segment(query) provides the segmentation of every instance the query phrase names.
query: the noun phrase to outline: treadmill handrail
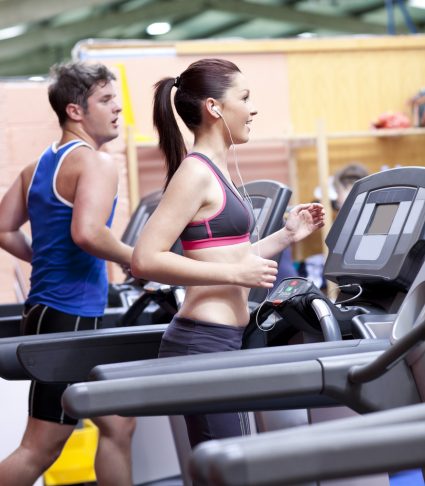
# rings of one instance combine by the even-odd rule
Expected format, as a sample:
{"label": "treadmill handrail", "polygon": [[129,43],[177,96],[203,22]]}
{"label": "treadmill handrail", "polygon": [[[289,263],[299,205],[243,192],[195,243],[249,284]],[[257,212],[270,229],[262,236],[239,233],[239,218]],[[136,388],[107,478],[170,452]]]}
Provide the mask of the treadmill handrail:
{"label": "treadmill handrail", "polygon": [[366,352],[383,351],[390,346],[389,339],[376,339],[374,340],[352,340],[277,346],[269,348],[258,348],[193,355],[188,359],[184,357],[169,357],[153,360],[101,365],[94,368],[90,374],[91,380],[106,380],[168,374],[179,374],[192,371],[196,372],[209,371],[216,369],[222,369],[227,371],[232,368],[236,368],[286,362],[310,360],[329,356],[362,353]]}
{"label": "treadmill handrail", "polygon": [[360,475],[403,470],[423,465],[423,452],[425,445],[425,424],[421,421],[381,426],[371,425],[355,429],[326,431],[325,429],[318,433],[291,435],[291,441],[283,432],[279,437],[279,442],[255,444],[256,440],[226,443],[222,441],[205,442],[195,449],[191,462],[192,477],[197,480],[207,480],[212,477],[222,486],[259,486],[273,484],[286,485],[303,484],[308,481],[344,478]]}
{"label": "treadmill handrail", "polygon": [[348,380],[355,384],[370,382],[380,377],[401,360],[416,346],[422,342],[425,338],[425,318],[422,318],[421,322],[417,324],[404,336],[385,351],[376,359],[372,362],[362,365],[356,365],[351,368],[348,373]]}
{"label": "treadmill handrail", "polygon": [[326,301],[325,300],[316,298],[312,300],[311,304],[314,311],[319,321],[323,334],[325,341],[338,341],[342,340],[341,331],[338,322],[332,313]]}
{"label": "treadmill handrail", "polygon": [[[239,461],[239,466],[243,457],[249,462],[248,455],[254,462],[265,460],[273,455],[278,458],[278,467],[280,467],[280,458],[293,451],[292,444],[301,441],[308,444],[318,444],[318,450],[322,442],[322,438],[332,437],[333,442],[345,437],[350,441],[352,432],[373,430],[373,434],[380,430],[384,430],[395,425],[414,425],[425,422],[425,405],[421,403],[395,409],[358,416],[343,418],[311,425],[306,425],[288,429],[263,433],[258,435],[232,438],[207,442],[200,445],[194,450],[191,461],[191,469],[197,479],[207,482],[213,462],[220,469],[220,458],[232,453],[228,458],[228,466]],[[308,454],[299,447],[294,453],[298,458],[293,461],[296,465],[290,468],[302,468],[309,461],[304,457],[299,459],[298,455]],[[269,468],[262,467],[263,479],[270,473]],[[335,460],[334,454],[330,454],[330,462]],[[285,476],[289,474],[287,467],[284,467]],[[287,484],[282,482],[283,475],[279,478],[279,484]],[[390,461],[394,460],[394,456],[388,456]],[[346,454],[347,458],[352,458],[352,454]],[[373,460],[375,453],[368,456]],[[272,474],[277,475],[276,468]],[[321,461],[315,461],[318,465]],[[242,471],[237,471],[242,475]]]}
{"label": "treadmill handrail", "polygon": [[[100,356],[100,352],[106,347],[114,351],[115,361],[119,358],[120,363],[126,359],[132,360],[139,356],[137,346],[141,349],[145,337],[158,342],[167,325],[134,326],[119,328],[108,328],[93,330],[86,330],[75,332],[65,332],[13,337],[0,339],[0,377],[9,380],[26,380],[33,379],[46,382],[70,382],[86,380],[93,366],[108,362],[106,356]],[[152,351],[148,357],[154,357]],[[75,366],[69,366],[70,361]],[[55,366],[50,366],[53,361]],[[122,346],[127,342],[128,346]]]}
{"label": "treadmill handrail", "polygon": [[[201,405],[206,404],[207,408],[214,407],[215,411],[220,411],[220,407],[227,406],[226,402],[231,401],[236,410],[243,410],[247,400],[258,401],[271,400],[288,396],[320,394],[323,386],[321,365],[316,359],[304,362],[263,365],[254,367],[234,368],[225,373],[221,370],[214,370],[203,373],[204,388],[199,387],[199,372],[188,372],[173,376],[172,383],[169,375],[160,375],[75,384],[67,388],[62,397],[62,403],[67,413],[76,418],[113,414],[132,415],[165,415],[198,413]],[[234,385],[233,374],[238,375],[238,387]],[[175,392],[169,392],[172,386]],[[179,394],[175,393],[178,388]]]}

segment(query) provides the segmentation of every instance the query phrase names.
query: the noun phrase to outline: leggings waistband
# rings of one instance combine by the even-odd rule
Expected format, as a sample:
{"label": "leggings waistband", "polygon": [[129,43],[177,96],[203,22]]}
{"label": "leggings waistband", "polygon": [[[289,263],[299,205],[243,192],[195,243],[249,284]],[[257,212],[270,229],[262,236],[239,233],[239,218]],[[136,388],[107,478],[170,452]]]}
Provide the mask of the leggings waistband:
{"label": "leggings waistband", "polygon": [[201,320],[178,316],[174,316],[172,322],[176,325],[180,325],[186,327],[191,328],[199,326],[205,326],[205,327],[221,329],[230,333],[243,334],[246,326],[237,326],[224,324]]}
{"label": "leggings waistband", "polygon": [[180,317],[175,316],[162,337],[159,356],[163,357],[216,352],[237,350],[241,348],[242,340],[245,327],[222,325],[224,324],[213,323]]}

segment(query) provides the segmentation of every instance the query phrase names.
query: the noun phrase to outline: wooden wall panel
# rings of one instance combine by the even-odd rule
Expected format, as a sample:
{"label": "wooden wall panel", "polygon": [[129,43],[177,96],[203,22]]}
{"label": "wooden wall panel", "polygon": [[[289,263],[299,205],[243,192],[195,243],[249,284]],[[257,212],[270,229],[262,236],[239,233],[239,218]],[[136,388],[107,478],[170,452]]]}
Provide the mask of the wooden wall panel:
{"label": "wooden wall panel", "polygon": [[408,112],[406,103],[409,97],[415,94],[423,85],[425,77],[424,63],[418,62],[420,58],[418,51],[409,52],[373,51],[363,52],[328,52],[324,53],[292,55],[288,57],[291,99],[291,119],[294,132],[309,132],[315,130],[316,119],[325,119],[329,131],[360,130],[367,130],[379,114],[388,111]]}

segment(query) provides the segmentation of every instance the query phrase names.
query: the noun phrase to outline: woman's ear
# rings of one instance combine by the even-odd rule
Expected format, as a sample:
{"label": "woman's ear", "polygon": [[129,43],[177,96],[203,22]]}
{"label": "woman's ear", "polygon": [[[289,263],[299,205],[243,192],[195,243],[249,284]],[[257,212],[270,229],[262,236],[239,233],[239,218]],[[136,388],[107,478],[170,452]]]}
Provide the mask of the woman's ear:
{"label": "woman's ear", "polygon": [[206,108],[209,114],[215,118],[221,118],[222,116],[220,107],[218,103],[212,98],[208,98],[206,101]]}

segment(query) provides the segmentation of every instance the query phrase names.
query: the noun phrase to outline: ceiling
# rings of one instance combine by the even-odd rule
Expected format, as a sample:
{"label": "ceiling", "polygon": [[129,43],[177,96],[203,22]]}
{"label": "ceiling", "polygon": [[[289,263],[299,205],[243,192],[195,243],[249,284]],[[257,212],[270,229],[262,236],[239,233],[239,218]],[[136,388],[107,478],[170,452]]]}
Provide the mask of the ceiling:
{"label": "ceiling", "polygon": [[[189,39],[240,38],[254,39],[267,38],[286,38],[316,36],[366,35],[419,33],[425,33],[425,9],[413,6],[417,0],[203,0],[0,0],[0,76],[27,76],[47,73],[51,64],[70,59],[72,47],[81,39],[138,39],[172,41]],[[168,22],[172,29],[164,35],[149,35],[146,30],[152,22]]]}

